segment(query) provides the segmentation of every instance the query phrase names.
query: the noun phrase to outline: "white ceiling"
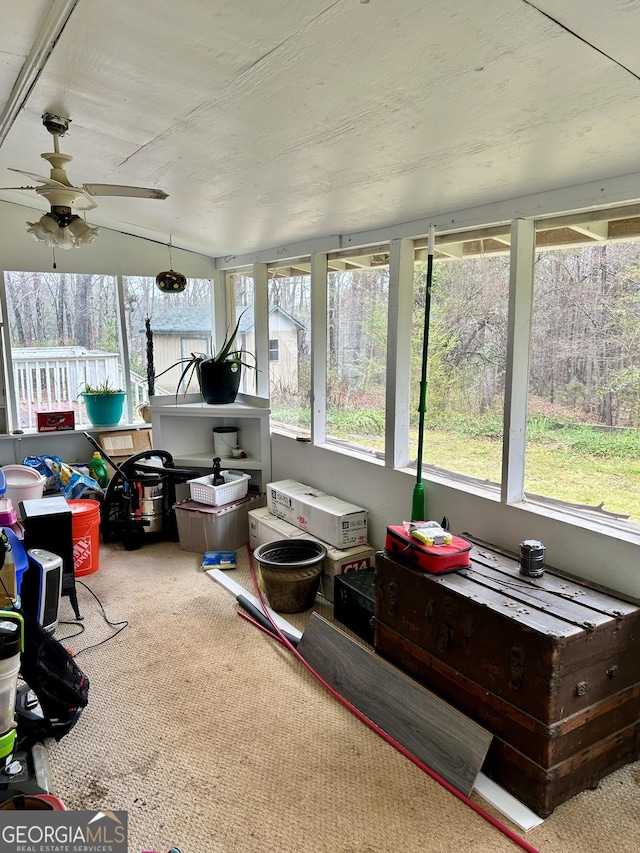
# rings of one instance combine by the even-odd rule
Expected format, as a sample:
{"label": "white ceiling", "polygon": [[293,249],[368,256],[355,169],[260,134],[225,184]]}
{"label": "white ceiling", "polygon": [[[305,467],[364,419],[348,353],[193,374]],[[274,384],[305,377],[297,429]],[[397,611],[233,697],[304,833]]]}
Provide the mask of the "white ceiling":
{"label": "white ceiling", "polygon": [[[158,187],[170,194],[166,201],[105,198],[87,216],[88,222],[158,240],[213,256],[240,254],[328,235],[376,228],[527,194],[637,172],[640,129],[640,4],[635,0],[389,0],[55,0],[0,0],[0,127],[8,130],[0,148],[0,187],[22,183],[6,166],[48,175],[41,153],[50,150],[52,139],[40,121],[45,111],[68,115],[73,122],[60,147],[75,158],[67,169],[73,183],[106,182]],[[11,94],[34,41],[53,11],[73,9],[35,84],[11,115]],[[0,199],[47,210],[34,191],[0,192]]]}

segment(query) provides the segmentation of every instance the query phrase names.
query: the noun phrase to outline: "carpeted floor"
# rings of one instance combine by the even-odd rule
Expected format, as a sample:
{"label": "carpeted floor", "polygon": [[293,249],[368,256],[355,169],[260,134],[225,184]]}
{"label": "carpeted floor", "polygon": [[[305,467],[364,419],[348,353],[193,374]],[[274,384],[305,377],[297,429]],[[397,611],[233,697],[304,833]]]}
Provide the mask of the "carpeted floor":
{"label": "carpeted floor", "polygon": [[[234,597],[200,570],[200,555],[182,551],[176,543],[146,543],[139,552],[127,552],[119,545],[101,546],[100,571],[79,579],[99,598],[111,622],[129,621],[120,634],[106,623],[96,600],[84,586],[77,586],[85,633],[63,640],[91,680],[90,701],[75,728],[60,743],[47,743],[56,794],[72,809],[122,809],[128,812],[130,853],[146,850],[165,851],[174,844],[184,853],[256,853],[268,850],[277,853],[417,853],[467,850],[482,853],[518,850],[515,844],[389,746],[328,695],[288,651],[237,616]],[[640,847],[640,764],[632,764],[604,779],[597,789],[583,793],[561,806],[540,826],[526,834],[526,842],[544,853],[574,853],[591,850],[636,853]],[[251,590],[247,553],[241,550],[234,580]],[[55,636],[65,639],[78,629],[61,624]],[[286,618],[302,630],[308,613]],[[63,600],[63,619],[73,617],[67,598]],[[330,605],[315,608],[329,617]]]}

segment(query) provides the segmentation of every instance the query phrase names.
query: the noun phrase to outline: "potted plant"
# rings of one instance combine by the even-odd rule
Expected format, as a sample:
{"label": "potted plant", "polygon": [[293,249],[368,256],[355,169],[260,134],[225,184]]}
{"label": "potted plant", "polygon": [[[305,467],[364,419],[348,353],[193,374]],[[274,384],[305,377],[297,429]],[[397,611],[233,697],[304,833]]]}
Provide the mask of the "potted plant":
{"label": "potted plant", "polygon": [[79,394],[83,398],[88,418],[93,426],[113,426],[119,423],[122,417],[126,394],[122,389],[113,387],[108,378],[95,386],[86,382]]}
{"label": "potted plant", "polygon": [[155,380],[175,367],[182,366],[182,371],[177,387],[186,379],[185,395],[195,375],[198,379],[201,395],[207,404],[221,404],[234,402],[239,389],[242,367],[255,368],[255,365],[246,360],[254,355],[241,348],[234,347],[242,315],[241,314],[232,332],[228,330],[220,349],[211,355],[200,353],[192,353],[187,357],[180,359],[155,376]]}

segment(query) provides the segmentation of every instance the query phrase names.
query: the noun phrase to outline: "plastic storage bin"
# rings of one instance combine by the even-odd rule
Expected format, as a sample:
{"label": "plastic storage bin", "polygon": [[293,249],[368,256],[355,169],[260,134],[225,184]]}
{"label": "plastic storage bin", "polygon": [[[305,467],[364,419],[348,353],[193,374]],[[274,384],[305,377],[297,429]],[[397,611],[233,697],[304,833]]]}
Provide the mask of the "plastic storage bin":
{"label": "plastic storage bin", "polygon": [[188,481],[191,500],[214,506],[219,506],[239,500],[247,495],[250,475],[238,471],[222,470],[221,474],[226,483],[217,486],[213,486],[213,474],[208,475]]}
{"label": "plastic storage bin", "polygon": [[249,537],[248,510],[265,506],[266,498],[265,494],[250,494],[236,502],[224,506],[216,507],[192,501],[186,501],[174,505],[178,529],[181,550],[203,553],[208,550],[235,551],[247,544]]}

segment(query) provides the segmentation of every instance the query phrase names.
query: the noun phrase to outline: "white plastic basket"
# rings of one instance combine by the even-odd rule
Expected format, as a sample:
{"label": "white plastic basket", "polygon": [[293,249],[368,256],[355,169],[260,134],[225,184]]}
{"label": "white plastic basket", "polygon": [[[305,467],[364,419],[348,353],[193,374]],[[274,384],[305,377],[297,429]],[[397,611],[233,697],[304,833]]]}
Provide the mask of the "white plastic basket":
{"label": "white plastic basket", "polygon": [[191,500],[209,505],[218,506],[232,502],[246,496],[250,479],[250,475],[241,472],[222,470],[221,474],[225,481],[223,485],[213,486],[213,474],[208,475],[188,481]]}

